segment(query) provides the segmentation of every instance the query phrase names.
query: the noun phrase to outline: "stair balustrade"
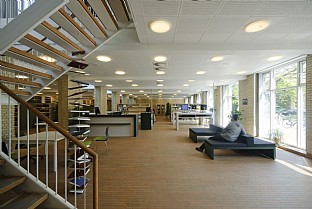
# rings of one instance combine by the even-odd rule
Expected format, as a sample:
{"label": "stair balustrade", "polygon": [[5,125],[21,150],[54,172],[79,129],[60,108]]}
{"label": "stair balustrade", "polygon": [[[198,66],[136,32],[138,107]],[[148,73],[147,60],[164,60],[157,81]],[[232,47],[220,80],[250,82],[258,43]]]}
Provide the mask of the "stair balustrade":
{"label": "stair balustrade", "polygon": [[[5,142],[7,146],[7,154],[0,150],[0,155],[7,162],[14,165],[21,171],[31,180],[38,185],[48,193],[49,198],[63,202],[64,206],[68,208],[86,208],[87,202],[92,201],[93,209],[98,209],[98,156],[94,151],[87,147],[80,141],[58,125],[41,113],[38,110],[15,94],[0,81],[0,99],[1,103],[0,108],[1,115],[0,120],[1,127],[0,128],[0,149],[5,150],[1,142]],[[78,162],[76,153],[73,161],[73,165],[75,169],[73,183],[80,181],[79,176],[83,176],[83,179],[90,179],[89,182],[83,182],[83,184],[89,184],[88,188],[92,187],[92,191],[85,189],[82,195],[77,192],[69,193],[68,182],[68,175],[67,170],[69,166],[67,159],[67,143],[72,142],[75,146],[75,153],[79,149],[84,157],[79,156],[79,163],[85,172],[88,165],[91,171],[87,178],[87,172],[78,174],[76,170]],[[23,105],[27,110],[27,128],[25,133],[21,133],[20,126],[20,110]],[[34,116],[35,126],[32,130],[30,120]],[[52,153],[49,149],[49,143],[53,143],[54,149]],[[45,126],[45,131],[40,132],[40,125]],[[92,166],[87,159],[87,156],[92,159]],[[64,147],[57,144],[64,140]],[[87,196],[92,196],[92,200],[88,200]],[[87,195],[87,192],[91,192],[93,195]],[[18,111],[13,110],[15,105]],[[64,185],[64,188],[59,188],[60,185]],[[81,159],[86,159],[82,164]],[[31,162],[35,160],[35,165]],[[63,155],[60,150],[64,151]],[[7,97],[3,97],[6,93]],[[15,118],[13,114],[17,114]],[[49,199],[45,201],[49,202]]]}

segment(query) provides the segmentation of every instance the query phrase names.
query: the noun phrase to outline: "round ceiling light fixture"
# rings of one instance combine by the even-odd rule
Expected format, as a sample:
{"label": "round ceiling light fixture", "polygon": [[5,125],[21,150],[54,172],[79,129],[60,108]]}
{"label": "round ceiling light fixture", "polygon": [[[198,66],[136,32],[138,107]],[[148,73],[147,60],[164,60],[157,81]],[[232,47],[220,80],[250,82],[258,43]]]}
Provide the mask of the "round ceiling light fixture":
{"label": "round ceiling light fixture", "polygon": [[94,80],[94,82],[98,83],[102,82],[102,80]]}
{"label": "round ceiling light fixture", "polygon": [[156,71],[157,76],[158,75],[162,75],[165,74],[165,71]]}
{"label": "round ceiling light fixture", "polygon": [[111,84],[106,84],[106,87],[113,87],[113,85]]}
{"label": "round ceiling light fixture", "polygon": [[42,55],[38,57],[46,61],[50,62],[54,62],[57,60],[53,58],[45,55]]}
{"label": "round ceiling light fixture", "polygon": [[206,73],[205,71],[197,71],[196,74],[198,75],[202,75]]}
{"label": "round ceiling light fixture", "polygon": [[124,75],[125,73],[125,71],[115,71],[115,74],[120,75]]}
{"label": "round ceiling light fixture", "polygon": [[29,77],[27,76],[21,75],[17,75],[14,77],[21,79],[27,79]]}
{"label": "round ceiling light fixture", "polygon": [[132,84],[133,87],[137,87],[139,85],[137,84]]}
{"label": "round ceiling light fixture", "polygon": [[154,56],[154,61],[157,62],[165,62],[167,59],[167,57],[163,56],[156,56],[155,58]]}
{"label": "round ceiling light fixture", "polygon": [[242,74],[246,74],[248,72],[244,71],[240,71],[236,73],[240,75]]}
{"label": "round ceiling light fixture", "polygon": [[110,62],[111,60],[111,58],[107,56],[101,55],[96,57],[96,58],[98,58],[96,59],[102,62]]}
{"label": "round ceiling light fixture", "polygon": [[269,26],[270,24],[270,22],[266,20],[259,20],[261,21],[256,21],[249,24],[245,27],[245,32],[251,33],[256,32],[263,30]]}
{"label": "round ceiling light fixture", "polygon": [[154,32],[157,33],[164,33],[169,31],[171,27],[171,24],[169,22],[160,20],[156,20],[158,21],[154,21],[149,24],[150,29]]}
{"label": "round ceiling light fixture", "polygon": [[225,58],[221,56],[214,56],[216,57],[212,57],[211,60],[212,61],[214,62],[221,61]]}
{"label": "round ceiling light fixture", "polygon": [[274,61],[278,60],[282,58],[282,56],[274,56],[270,57],[266,60],[269,61]]}

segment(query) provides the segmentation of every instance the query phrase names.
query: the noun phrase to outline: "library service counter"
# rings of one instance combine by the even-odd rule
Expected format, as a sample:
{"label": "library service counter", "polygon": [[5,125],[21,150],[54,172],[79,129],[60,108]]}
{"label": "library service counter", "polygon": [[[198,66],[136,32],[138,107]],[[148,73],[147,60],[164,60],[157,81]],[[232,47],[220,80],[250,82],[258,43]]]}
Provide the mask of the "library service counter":
{"label": "library service counter", "polygon": [[90,124],[90,132],[89,136],[104,136],[105,134],[105,129],[108,125],[109,127],[109,133],[110,137],[136,137],[138,134],[138,115],[89,115],[90,121],[87,121],[87,124]]}

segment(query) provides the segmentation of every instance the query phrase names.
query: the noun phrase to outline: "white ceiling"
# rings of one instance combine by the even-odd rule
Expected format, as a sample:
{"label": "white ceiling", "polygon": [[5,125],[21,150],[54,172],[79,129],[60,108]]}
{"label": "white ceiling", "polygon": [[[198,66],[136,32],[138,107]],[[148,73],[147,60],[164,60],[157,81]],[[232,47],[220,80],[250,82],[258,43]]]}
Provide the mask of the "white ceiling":
{"label": "white ceiling", "polygon": [[[128,93],[139,94],[139,90],[158,93],[159,89],[163,90],[163,94],[171,95],[181,89],[176,97],[194,93],[208,88],[212,85],[221,85],[236,80],[245,79],[247,75],[255,73],[274,65],[305,54],[312,53],[312,1],[255,1],[251,0],[237,1],[207,1],[173,0],[158,1],[154,0],[128,0],[129,6],[134,23],[123,29],[111,38],[97,50],[85,59],[90,64],[85,70],[91,76],[75,75],[75,77],[95,85],[113,84],[110,90],[124,90]],[[260,32],[252,33],[244,33],[244,28],[248,23],[264,19],[271,21],[270,27]],[[149,23],[154,20],[165,20],[170,22],[172,26],[171,30],[164,34],[158,34],[151,31],[148,27]],[[153,56],[162,55],[168,57],[166,75],[156,75],[153,69]],[[106,55],[112,58],[111,62],[106,63],[96,60],[96,55]],[[211,62],[210,58],[217,55],[225,56],[222,62]],[[284,56],[281,60],[270,62],[265,59],[278,55]],[[164,87],[156,87],[156,79],[164,79]],[[121,76],[115,75],[115,70],[123,70],[127,73]],[[131,79],[139,87],[131,87],[131,83],[126,83],[125,79]],[[196,71],[206,71],[205,75],[196,75]],[[94,83],[94,79],[101,79],[103,83]],[[247,71],[245,75],[237,75],[241,71]],[[190,87],[183,87],[187,82]],[[190,78],[195,81],[189,82]]]}

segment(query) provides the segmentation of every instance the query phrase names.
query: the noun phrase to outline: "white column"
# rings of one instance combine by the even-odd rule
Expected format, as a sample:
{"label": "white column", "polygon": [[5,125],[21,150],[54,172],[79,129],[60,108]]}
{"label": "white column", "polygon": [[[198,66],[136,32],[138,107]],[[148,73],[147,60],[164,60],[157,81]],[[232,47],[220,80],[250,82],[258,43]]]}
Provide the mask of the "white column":
{"label": "white column", "polygon": [[99,107],[101,114],[107,114],[107,90],[102,86],[95,86],[95,92],[94,90],[95,96],[95,100],[94,105],[95,107]]}
{"label": "white column", "polygon": [[111,99],[112,103],[112,111],[117,111],[117,107],[120,103],[120,93],[118,90],[117,92],[113,92],[112,95],[112,101]]}

